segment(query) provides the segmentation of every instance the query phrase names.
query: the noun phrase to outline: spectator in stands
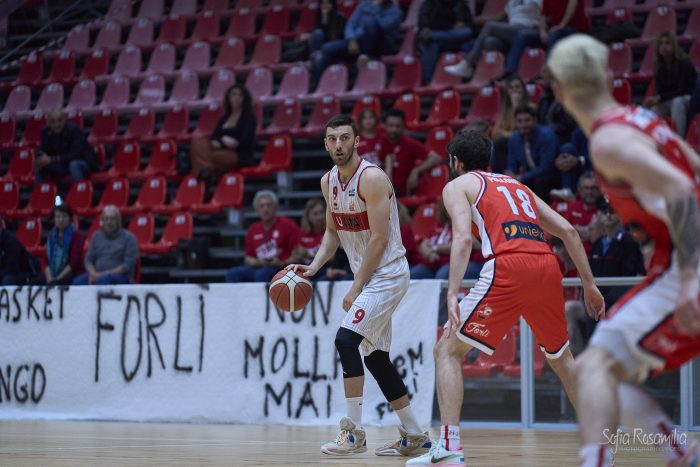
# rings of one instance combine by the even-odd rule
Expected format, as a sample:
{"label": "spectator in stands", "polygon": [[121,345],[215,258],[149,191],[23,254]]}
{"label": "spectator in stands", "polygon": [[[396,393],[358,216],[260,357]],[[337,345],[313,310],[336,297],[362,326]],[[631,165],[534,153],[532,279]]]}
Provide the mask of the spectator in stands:
{"label": "spectator in stands", "polygon": [[471,12],[466,0],[423,0],[420,10],[418,23],[419,31],[417,43],[421,59],[423,81],[428,84],[432,79],[435,67],[441,52],[449,51],[454,52],[464,47],[473,33],[472,29],[473,25]]}
{"label": "spectator in stands", "polygon": [[47,244],[46,266],[44,272],[46,285],[70,285],[74,277],[84,272],[83,252],[84,242],[84,237],[79,229],[75,227],[72,221],[72,211],[66,203],[54,206],[52,215],[54,222],[54,227],[48,235]]}
{"label": "spectator in stands", "polygon": [[12,232],[6,229],[4,221],[0,218],[0,284],[4,286],[31,284],[41,282],[41,268],[38,260],[30,254]]}
{"label": "spectator in stands", "polygon": [[403,245],[406,250],[406,258],[410,266],[419,261],[420,257],[414,233],[412,229],[412,220],[409,212],[406,206],[399,201],[397,204],[402,242]]}
{"label": "spectator in stands", "polygon": [[66,122],[66,117],[62,109],[54,109],[47,114],[47,126],[42,129],[40,147],[36,161],[37,173],[37,179],[41,181],[62,181],[66,176],[70,176],[72,182],[76,182],[88,178],[91,173],[100,169],[96,153],[89,143],[84,133],[76,125]]}
{"label": "spectator in stands", "polygon": [[360,157],[372,163],[382,167],[383,163],[379,157],[381,146],[382,134],[378,129],[378,118],[373,109],[366,108],[361,111],[359,115],[359,132],[360,140],[357,148],[357,152]]}
{"label": "spectator in stands", "polygon": [[299,243],[294,250],[293,257],[290,262],[305,264],[310,264],[319,248],[325,232],[326,226],[326,207],[323,200],[318,198],[308,200],[305,205],[301,220],[301,227],[299,239]]}
{"label": "spectator in stands", "polygon": [[257,122],[253,112],[253,101],[250,93],[244,85],[235,84],[226,91],[223,103],[224,113],[210,137],[203,137],[193,138],[191,144],[191,155],[192,171],[194,175],[209,183],[215,183],[218,176],[232,169],[252,165]]}
{"label": "spectator in stands", "polygon": [[657,38],[655,44],[655,52],[653,66],[654,71],[655,87],[654,95],[645,99],[644,106],[651,108],[659,115],[664,117],[670,115],[678,133],[684,137],[687,126],[687,115],[691,98],[697,77],[695,68],[685,53],[678,45],[675,34],[668,32],[663,32]]}
{"label": "spectator in stands", "polygon": [[598,222],[598,205],[602,196],[595,175],[592,171],[586,171],[579,177],[577,191],[578,195],[575,200],[567,201],[557,201],[553,202],[553,208],[571,223],[577,231],[587,252],[591,252],[592,244],[601,234],[600,226]]}
{"label": "spectator in stands", "polygon": [[91,237],[85,262],[85,268],[87,272],[77,276],[73,281],[73,285],[107,285],[132,283],[134,279],[136,264],[138,257],[138,243],[134,235],[122,227],[122,219],[118,208],[113,205],[106,205],[101,214],[102,227]]}
{"label": "spectator in stands", "polygon": [[508,140],[515,130],[515,109],[522,105],[530,105],[530,99],[524,83],[518,75],[513,75],[506,80],[505,87],[505,92],[501,101],[501,106],[491,133],[493,142],[493,147],[491,163],[492,170],[497,173],[502,173],[507,169],[508,149]]}
{"label": "spectator in stands", "polygon": [[557,148],[557,143],[555,135],[549,128],[536,124],[536,112],[530,105],[522,104],[514,112],[516,129],[508,140],[508,166],[506,172],[531,188],[540,198],[548,199]]}
{"label": "spectator in stands", "polygon": [[247,232],[245,239],[245,254],[244,265],[231,268],[226,274],[226,282],[268,282],[284,266],[291,263],[290,258],[299,241],[299,228],[293,220],[277,215],[278,200],[276,194],[269,190],[261,190],[256,193],[252,204],[261,220],[251,225]]}
{"label": "spectator in stands", "polygon": [[337,0],[321,0],[315,19],[314,31],[313,31],[310,42],[310,49],[312,53],[318,52],[325,43],[344,39],[344,32],[346,24],[345,17],[338,11]]}
{"label": "spectator in stands", "polygon": [[345,39],[326,42],[321,48],[313,63],[313,80],[316,84],[323,70],[330,64],[339,59],[357,58],[361,55],[378,56],[395,53],[400,24],[402,17],[402,10],[391,0],[363,0],[356,8],[345,27]]}
{"label": "spectator in stands", "polygon": [[[478,36],[473,47],[465,59],[456,64],[444,67],[448,73],[468,79],[472,76],[475,67],[484,49],[491,50],[495,49],[508,50],[519,31],[524,29],[535,30],[540,23],[540,0],[509,0],[500,21],[490,21],[485,24]],[[505,18],[508,22],[501,22]]]}
{"label": "spectator in stands", "polygon": [[384,164],[384,169],[392,182],[398,196],[405,196],[417,186],[420,174],[424,171],[443,161],[440,155],[433,151],[428,149],[421,143],[415,139],[405,134],[405,115],[400,109],[391,109],[385,114],[384,125],[386,133],[381,142],[380,157]]}
{"label": "spectator in stands", "polygon": [[543,67],[542,72],[542,81],[544,88],[544,92],[537,105],[537,121],[540,125],[544,125],[551,129],[556,135],[558,144],[562,145],[570,140],[573,133],[578,126],[574,119],[569,115],[561,104],[555,98],[550,82],[550,76],[547,67]]}
{"label": "spectator in stands", "polygon": [[556,168],[560,171],[562,188],[550,191],[551,196],[563,199],[574,199],[574,190],[576,187],[579,176],[583,171],[592,169],[589,157],[588,148],[588,141],[585,135],[579,127],[573,133],[570,141],[561,146],[559,154],[554,162]]}

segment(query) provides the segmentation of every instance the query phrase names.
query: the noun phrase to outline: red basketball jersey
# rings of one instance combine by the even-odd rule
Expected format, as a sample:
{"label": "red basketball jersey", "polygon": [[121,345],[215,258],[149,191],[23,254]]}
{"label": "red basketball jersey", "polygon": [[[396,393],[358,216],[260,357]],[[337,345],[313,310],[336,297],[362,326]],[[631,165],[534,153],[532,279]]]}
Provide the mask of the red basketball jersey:
{"label": "red basketball jersey", "polygon": [[[655,275],[668,268],[671,260],[672,240],[667,224],[665,201],[660,197],[655,197],[645,193],[633,193],[631,187],[625,184],[611,184],[601,174],[597,173],[599,184],[617,214],[625,224],[633,223],[639,225],[654,242],[655,248],[648,271],[649,275]],[[633,127],[653,140],[660,155],[695,182],[695,175],[679,142],[679,138],[668,126],[665,121],[649,110],[643,108],[627,107],[619,107],[604,114],[593,124],[592,133],[607,124],[623,124]],[[695,183],[699,201],[700,191]]]}
{"label": "red basketball jersey", "polygon": [[529,188],[510,176],[478,171],[471,172],[481,180],[481,186],[479,194],[471,209],[474,226],[478,232],[482,246],[482,253],[485,258],[511,253],[553,254],[546,241],[545,234],[540,225],[539,214],[536,204],[534,195]]}

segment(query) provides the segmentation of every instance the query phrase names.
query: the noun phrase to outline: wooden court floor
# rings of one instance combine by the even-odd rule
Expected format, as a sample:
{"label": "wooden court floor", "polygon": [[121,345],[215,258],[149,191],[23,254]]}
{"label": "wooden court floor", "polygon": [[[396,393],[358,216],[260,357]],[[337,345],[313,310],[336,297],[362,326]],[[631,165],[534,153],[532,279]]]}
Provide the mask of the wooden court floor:
{"label": "wooden court floor", "polygon": [[[373,449],[395,437],[396,429],[367,427],[368,452],[354,458],[331,458],[320,453],[319,447],[322,442],[333,439],[336,433],[333,427],[310,427],[172,424],[96,422],[34,422],[0,421],[0,466],[185,466],[215,465],[222,466],[403,466],[406,458],[378,457],[373,454]],[[577,436],[575,432],[520,430],[462,430],[468,466],[525,466],[550,467],[577,466]],[[660,452],[625,452],[617,453],[615,466],[664,466]]]}

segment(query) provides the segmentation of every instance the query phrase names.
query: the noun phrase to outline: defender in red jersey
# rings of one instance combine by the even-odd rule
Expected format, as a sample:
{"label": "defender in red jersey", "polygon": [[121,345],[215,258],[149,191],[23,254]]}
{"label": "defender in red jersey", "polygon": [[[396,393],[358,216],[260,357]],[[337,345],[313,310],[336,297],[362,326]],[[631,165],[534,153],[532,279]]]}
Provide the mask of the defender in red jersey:
{"label": "defender in red jersey", "polygon": [[574,35],[557,43],[548,61],[556,97],[577,121],[590,140],[590,154],[601,187],[616,212],[625,223],[636,223],[654,242],[654,251],[646,280],[619,301],[606,319],[597,327],[589,347],[576,362],[576,377],[582,445],[580,456],[582,466],[612,466],[612,449],[604,443],[620,422],[631,429],[642,429],[646,434],[663,434],[660,450],[664,451],[670,465],[690,465],[697,460],[692,450],[688,450],[659,405],[637,386],[651,374],[677,368],[700,353],[700,316],[698,267],[700,254],[700,218],[698,211],[700,160],[697,154],[660,119],[646,109],[620,106],[611,95],[609,87],[608,48],[590,36]]}
{"label": "defender in red jersey", "polygon": [[[444,334],[435,347],[437,389],[442,423],[440,442],[434,444],[430,453],[407,462],[406,466],[456,465],[450,457],[455,452],[463,454],[459,441],[459,418],[464,388],[460,366],[464,356],[473,347],[491,355],[501,340],[522,315],[531,327],[552,368],[560,379],[572,403],[577,404],[570,369],[574,361],[568,343],[561,272],[556,258],[545,239],[545,231],[562,239],[582,278],[586,308],[592,317],[601,318],[605,310],[603,298],[596,286],[580,237],[572,225],[534,194],[529,188],[510,176],[485,172],[490,160],[491,143],[481,132],[460,132],[447,146],[452,171],[457,177],[444,188],[443,199],[452,221],[453,240],[451,249],[449,282],[447,295],[449,318]],[[457,297],[472,249],[472,224],[478,233],[483,255],[486,260],[476,285],[458,305]],[[446,458],[446,463],[434,461]]]}

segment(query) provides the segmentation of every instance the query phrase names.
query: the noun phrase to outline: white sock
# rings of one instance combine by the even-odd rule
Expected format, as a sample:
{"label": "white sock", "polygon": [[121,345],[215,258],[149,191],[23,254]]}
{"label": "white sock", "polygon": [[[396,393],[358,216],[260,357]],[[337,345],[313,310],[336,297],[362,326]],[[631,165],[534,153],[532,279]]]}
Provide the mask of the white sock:
{"label": "white sock", "polygon": [[613,453],[611,447],[601,444],[590,443],[582,447],[579,452],[579,467],[613,467]]}
{"label": "white sock", "polygon": [[395,410],[403,426],[409,434],[422,434],[423,432],[414,415],[409,404],[409,405],[399,410]]}
{"label": "white sock", "polygon": [[347,412],[348,417],[352,419],[355,423],[358,428],[362,427],[362,408],[363,396],[351,398],[346,398]]}
{"label": "white sock", "polygon": [[450,451],[451,450],[453,451],[462,449],[460,438],[460,427],[457,425],[443,425],[440,429],[440,441],[444,445],[446,450]]}

